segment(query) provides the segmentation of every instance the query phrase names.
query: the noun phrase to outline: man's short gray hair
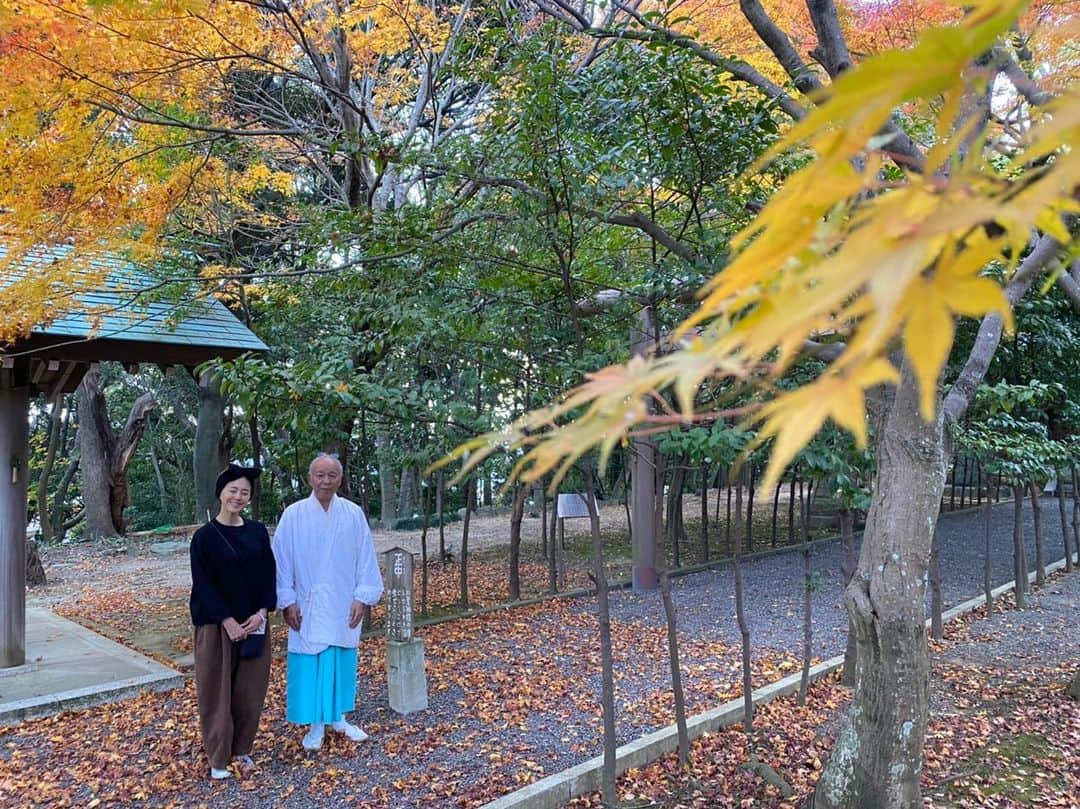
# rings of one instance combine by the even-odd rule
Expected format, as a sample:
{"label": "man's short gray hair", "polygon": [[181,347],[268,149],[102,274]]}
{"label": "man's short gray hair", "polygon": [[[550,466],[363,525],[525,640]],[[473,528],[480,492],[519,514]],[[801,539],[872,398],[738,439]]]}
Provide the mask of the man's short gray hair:
{"label": "man's short gray hair", "polygon": [[338,468],[339,473],[344,474],[343,466],[337,454],[333,453],[319,452],[312,460],[309,466],[308,473],[309,477],[313,472],[316,462],[323,459],[329,459],[334,461]]}

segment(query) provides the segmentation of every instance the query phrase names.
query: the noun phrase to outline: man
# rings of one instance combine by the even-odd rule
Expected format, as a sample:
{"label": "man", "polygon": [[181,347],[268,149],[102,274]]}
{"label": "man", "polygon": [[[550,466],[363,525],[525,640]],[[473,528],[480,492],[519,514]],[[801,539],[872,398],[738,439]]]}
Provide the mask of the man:
{"label": "man", "polygon": [[326,725],[359,743],[368,737],[363,730],[345,720],[345,713],[355,708],[356,694],[357,650],[364,606],[379,602],[383,585],[367,520],[360,506],[336,495],[344,472],[336,456],[320,454],[311,462],[308,475],[312,496],[286,507],[275,532],[272,545],[277,566],[277,603],[289,628],[288,639],[286,717],[289,722],[311,726],[302,741],[305,750],[321,749]]}

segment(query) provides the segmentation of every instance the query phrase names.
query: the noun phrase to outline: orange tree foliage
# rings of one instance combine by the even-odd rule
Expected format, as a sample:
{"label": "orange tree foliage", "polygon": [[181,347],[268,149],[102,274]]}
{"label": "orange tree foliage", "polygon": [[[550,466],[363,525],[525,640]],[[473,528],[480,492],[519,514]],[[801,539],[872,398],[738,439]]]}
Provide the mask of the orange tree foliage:
{"label": "orange tree foliage", "polygon": [[[142,261],[157,255],[178,218],[197,221],[217,208],[258,216],[250,201],[258,194],[296,194],[298,167],[311,166],[309,177],[332,178],[350,154],[373,175],[386,169],[363,141],[364,127],[382,138],[400,131],[426,75],[413,64],[427,65],[447,42],[451,24],[426,5],[397,0],[342,4],[316,0],[286,3],[270,0],[15,0],[0,4],[0,242],[7,250],[0,258],[0,273],[18,263],[34,245],[66,243],[75,247],[63,265],[37,268],[26,280],[0,289],[0,344],[53,317],[60,295],[99,285],[103,280],[86,259],[96,253],[117,251]],[[336,120],[321,127],[310,125],[319,113]]]}
{"label": "orange tree foliage", "polygon": [[[964,13],[961,5],[943,0],[837,0],[836,7],[843,31],[853,58],[859,59],[888,50],[910,47],[927,27],[958,23]],[[774,81],[782,83],[788,78],[769,50],[756,35],[741,10],[738,0],[687,0],[670,5],[668,15],[678,21],[676,27],[686,31],[718,53],[743,59]],[[1080,64],[1075,43],[1067,35],[1068,28],[1061,25],[1063,19],[1075,18],[1080,9],[1078,0],[1048,0],[1031,5],[1020,17],[1015,36],[1031,49],[1030,63],[1041,65],[1045,83],[1059,90],[1075,77]],[[807,57],[817,44],[817,38],[804,0],[763,0],[761,6],[784,29],[798,53]]]}

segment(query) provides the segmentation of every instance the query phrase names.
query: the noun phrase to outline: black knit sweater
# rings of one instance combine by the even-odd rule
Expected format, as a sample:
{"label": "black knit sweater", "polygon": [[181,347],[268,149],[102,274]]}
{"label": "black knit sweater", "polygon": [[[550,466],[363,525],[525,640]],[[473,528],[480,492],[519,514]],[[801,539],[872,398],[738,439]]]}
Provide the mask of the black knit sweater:
{"label": "black knit sweater", "polygon": [[197,626],[219,624],[229,616],[241,623],[262,607],[272,612],[276,605],[276,569],[267,528],[260,522],[247,520],[240,526],[231,526],[220,523],[216,519],[199,528],[193,536],[190,547],[192,582],[190,609],[193,624]]}

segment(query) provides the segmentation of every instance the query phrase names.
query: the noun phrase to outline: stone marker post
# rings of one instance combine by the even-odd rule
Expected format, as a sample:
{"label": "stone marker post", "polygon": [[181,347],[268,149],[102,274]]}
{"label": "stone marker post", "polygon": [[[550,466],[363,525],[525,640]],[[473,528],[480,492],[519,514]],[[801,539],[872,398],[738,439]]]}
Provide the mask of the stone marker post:
{"label": "stone marker post", "polygon": [[427,709],[428,702],[423,640],[413,637],[413,555],[408,551],[396,546],[384,553],[387,586],[385,592],[386,596],[387,660],[389,703],[391,708],[401,714]]}

